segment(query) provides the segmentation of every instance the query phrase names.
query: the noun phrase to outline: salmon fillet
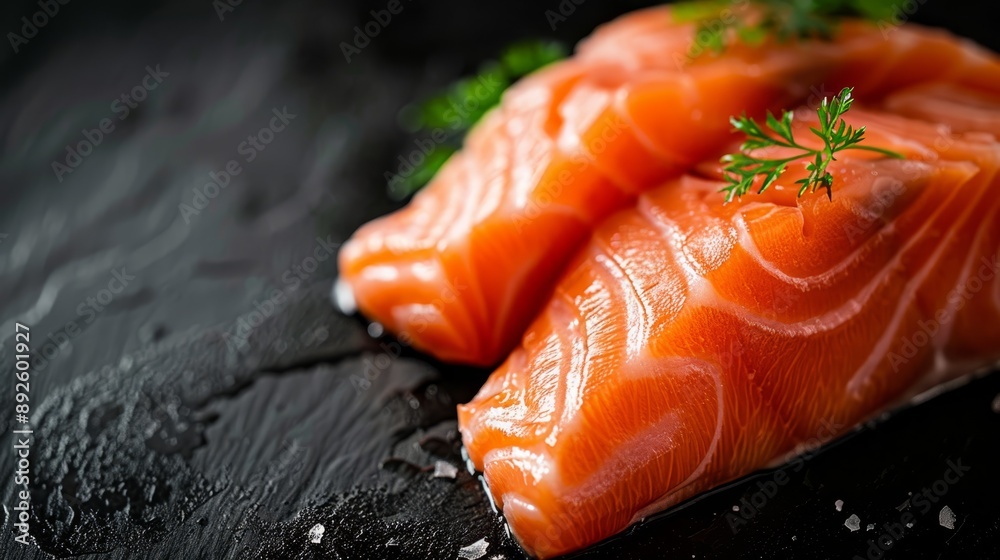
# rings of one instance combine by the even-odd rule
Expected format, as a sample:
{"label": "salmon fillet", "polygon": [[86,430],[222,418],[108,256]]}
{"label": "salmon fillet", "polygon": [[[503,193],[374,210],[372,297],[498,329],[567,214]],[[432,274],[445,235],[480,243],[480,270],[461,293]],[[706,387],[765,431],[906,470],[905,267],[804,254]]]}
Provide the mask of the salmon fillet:
{"label": "salmon fillet", "polygon": [[[514,86],[468,137],[465,145],[408,207],[361,228],[340,253],[341,278],[362,312],[407,342],[444,360],[483,365],[508,357],[471,402],[459,407],[459,428],[471,462],[484,476],[516,539],[532,555],[545,558],[573,551],[615,534],[645,516],[772,463],[810,441],[833,438],[879,412],[1000,358],[1000,143],[1000,60],[993,54],[943,32],[907,25],[887,31],[860,21],[843,21],[832,40],[730,46],[722,56],[687,57],[696,29],[673,20],[667,7],[632,13],[598,30],[566,61],[550,66]],[[868,126],[866,144],[903,153],[904,161],[861,150],[840,153],[828,169],[836,179],[832,200],[823,191],[797,197],[807,161],[794,162],[770,190],[725,205],[719,156],[741,148],[728,117],[796,107],[796,139],[814,143],[815,105],[846,86],[860,102],[845,118],[854,127]],[[768,149],[776,159],[791,155],[780,149]]]}
{"label": "salmon fillet", "polygon": [[[846,86],[854,86],[856,96],[874,104],[890,98],[897,113],[928,119],[955,102],[990,101],[1000,88],[1000,68],[987,52],[942,33],[908,25],[886,34],[872,24],[845,20],[833,42],[811,41],[750,47],[735,45],[722,56],[687,57],[695,32],[694,25],[675,23],[667,7],[632,13],[599,29],[571,59],[552,65],[515,85],[470,134],[462,151],[452,157],[435,179],[402,210],[361,227],[339,254],[341,287],[350,291],[359,309],[410,345],[447,361],[489,366],[505,358],[545,303],[570,258],[609,215],[634,205],[638,195],[684,174],[733,138],[727,117],[745,111],[752,116],[830,95]],[[973,130],[975,121],[953,123],[957,130]],[[931,85],[951,88],[920,92]]]}
{"label": "salmon fillet", "polygon": [[[844,152],[830,167],[836,181],[832,201],[821,191],[798,198],[795,180],[806,175],[803,161],[794,166],[767,192],[724,205],[720,168],[714,159],[640,197],[634,207],[606,218],[576,255],[557,284],[546,307],[524,335],[521,343],[470,403],[459,407],[459,425],[471,462],[483,473],[516,538],[531,555],[546,558],[579,549],[616,533],[645,516],[786,457],[807,442],[838,436],[871,416],[918,393],[1000,359],[1000,147],[992,133],[1000,110],[1000,96],[983,97],[978,105],[968,104],[968,93],[920,88],[887,98],[885,105],[897,111],[852,109],[848,120],[868,124],[868,143],[905,153],[906,160],[885,159],[873,152]],[[798,112],[796,139],[807,140],[815,111]],[[940,120],[933,124],[906,115]]]}

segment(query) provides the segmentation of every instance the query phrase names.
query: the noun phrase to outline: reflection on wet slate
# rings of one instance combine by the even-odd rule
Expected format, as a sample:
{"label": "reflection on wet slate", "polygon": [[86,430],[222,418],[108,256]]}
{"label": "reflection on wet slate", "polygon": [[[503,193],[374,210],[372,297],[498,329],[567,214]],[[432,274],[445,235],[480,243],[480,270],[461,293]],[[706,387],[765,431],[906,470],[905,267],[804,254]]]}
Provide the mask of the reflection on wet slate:
{"label": "reflection on wet slate", "polygon": [[[642,3],[586,3],[553,31],[537,3],[414,4],[348,65],[339,48],[371,7],[314,2],[267,6],[245,2],[220,21],[209,1],[121,8],[74,4],[10,60],[2,87],[0,192],[0,371],[12,372],[12,321],[31,324],[34,350],[45,353],[32,377],[32,534],[36,548],[17,545],[8,524],[0,537],[0,556],[17,560],[49,557],[124,558],[455,558],[518,559],[524,557],[461,456],[453,406],[472,397],[489,372],[444,366],[367,334],[364,322],[336,314],[329,299],[337,264],[330,254],[361,223],[393,208],[382,177],[400,152],[413,145],[395,123],[397,110],[499,52],[514,39],[533,35],[573,42],[602,21]],[[801,468],[759,473],[652,519],[578,556],[584,558],[690,558],[827,557],[946,558],[1000,557],[996,443],[1000,429],[1000,375],[991,375],[858,432],[810,457]],[[109,104],[157,64],[171,74],[70,173],[57,178],[50,164],[111,112]],[[248,162],[239,147],[285,105],[296,117]],[[234,158],[243,168],[195,213],[181,211]],[[134,277],[104,305],[102,293],[117,270]],[[15,489],[7,477],[0,479],[6,523],[11,523]],[[0,414],[0,448],[11,449],[13,418]],[[937,496],[951,460],[969,468]],[[7,5],[14,21],[38,8],[30,1]],[[949,15],[928,2],[916,16],[932,19]],[[12,473],[12,453],[0,453],[0,473]],[[928,506],[914,497],[927,487],[937,501]],[[0,383],[0,401],[12,403],[10,383]],[[882,536],[903,527],[888,546]],[[844,524],[857,515],[857,531]]]}

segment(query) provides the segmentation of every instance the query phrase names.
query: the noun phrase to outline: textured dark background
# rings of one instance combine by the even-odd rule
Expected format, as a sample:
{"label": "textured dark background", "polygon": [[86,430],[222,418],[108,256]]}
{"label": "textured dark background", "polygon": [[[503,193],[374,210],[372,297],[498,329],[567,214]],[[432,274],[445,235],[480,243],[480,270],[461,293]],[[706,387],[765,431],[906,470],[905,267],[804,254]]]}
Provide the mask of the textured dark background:
{"label": "textured dark background", "polygon": [[[5,511],[0,558],[80,557],[89,558],[456,558],[460,548],[486,538],[490,560],[522,558],[475,480],[460,468],[456,479],[434,478],[428,468],[441,460],[461,467],[453,405],[471,397],[487,372],[449,368],[368,337],[363,321],[338,315],[328,301],[336,264],[329,258],[297,283],[288,282],[322,244],[339,243],[363,222],[393,208],[382,175],[414,147],[395,121],[400,107],[460,77],[519,37],[554,37],[571,44],[605,20],[645,3],[587,1],[553,31],[544,15],[559,2],[403,2],[404,10],[348,65],[338,47],[386,3],[244,2],[219,19],[212,2],[91,2],[71,0],[15,54],[6,40],[0,52],[0,337],[0,496]],[[871,425],[815,454],[734,534],[726,515],[776,475],[763,472],[667,513],[581,555],[586,558],[854,558],[907,511],[916,517],[885,558],[1000,558],[999,375],[993,375]],[[31,548],[13,542],[13,341],[15,319],[31,326],[33,350],[52,356],[31,378],[33,442]],[[999,49],[997,4],[926,0],[913,19],[948,28]],[[187,223],[177,209],[231,159],[239,159],[244,171]],[[108,116],[117,126],[75,170],[58,181],[50,165]],[[283,106],[296,116],[252,162],[245,162],[237,146]],[[157,65],[170,75],[123,121],[109,105]],[[927,513],[907,503],[909,495],[940,481],[950,459],[971,468]],[[98,314],[77,312],[122,268],[135,278]],[[20,18],[40,10],[35,2],[15,1],[0,7],[0,32],[20,32]],[[242,345],[233,335],[240,321],[266,317]],[[945,504],[957,515],[954,531],[940,526],[937,515]],[[326,528],[320,543],[310,543],[307,532],[318,523]],[[267,305],[273,289],[282,289],[286,302]],[[862,529],[852,533],[843,524],[854,513]],[[63,340],[70,322],[83,330]]]}

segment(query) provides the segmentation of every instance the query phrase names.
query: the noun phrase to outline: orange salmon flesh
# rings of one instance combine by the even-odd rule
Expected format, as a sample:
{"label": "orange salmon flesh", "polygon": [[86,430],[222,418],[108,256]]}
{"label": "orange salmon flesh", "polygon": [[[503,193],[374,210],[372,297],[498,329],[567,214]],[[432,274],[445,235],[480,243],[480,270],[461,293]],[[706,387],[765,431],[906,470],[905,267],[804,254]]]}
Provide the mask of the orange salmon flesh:
{"label": "orange salmon flesh", "polygon": [[[548,66],[512,87],[433,180],[406,208],[363,226],[340,252],[340,275],[361,311],[413,346],[443,360],[498,368],[471,402],[458,408],[464,446],[526,552],[543,559],[587,547],[679,501],[766,466],[816,437],[834,437],[891,406],[1000,359],[1000,57],[944,32],[907,24],[888,31],[854,19],[841,22],[833,39],[731,46],[721,55],[689,56],[695,25],[675,21],[667,7],[629,14],[598,29],[568,60]],[[835,179],[831,201],[824,190],[797,197],[807,161],[795,162],[768,191],[725,204],[720,156],[740,149],[729,116],[795,108],[795,137],[818,149],[816,106],[845,87],[853,87],[857,104],[844,118],[854,127],[867,126],[865,144],[899,152],[904,160],[860,150],[839,152],[829,169]]]}

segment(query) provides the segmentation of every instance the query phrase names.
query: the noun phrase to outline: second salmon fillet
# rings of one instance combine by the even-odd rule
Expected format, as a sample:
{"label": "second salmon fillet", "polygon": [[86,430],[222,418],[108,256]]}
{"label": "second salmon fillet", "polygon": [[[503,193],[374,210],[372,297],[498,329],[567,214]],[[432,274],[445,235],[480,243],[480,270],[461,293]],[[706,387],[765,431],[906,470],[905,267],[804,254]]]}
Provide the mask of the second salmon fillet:
{"label": "second salmon fillet", "polygon": [[[542,307],[567,262],[594,229],[615,211],[631,206],[638,195],[688,171],[733,138],[728,117],[743,112],[759,117],[766,109],[779,110],[852,85],[858,98],[872,105],[913,86],[943,84],[965,90],[1000,91],[1000,68],[986,52],[940,32],[904,25],[886,37],[875,24],[845,20],[833,40],[731,47],[723,56],[687,57],[695,34],[695,25],[676,23],[668,7],[633,13],[605,26],[581,45],[575,57],[547,68],[514,86],[471,134],[464,147],[405,209],[362,227],[340,253],[341,286],[348,289],[362,312],[408,343],[445,361],[491,366],[504,358]],[[900,110],[913,109],[911,101],[900,98]]]}

